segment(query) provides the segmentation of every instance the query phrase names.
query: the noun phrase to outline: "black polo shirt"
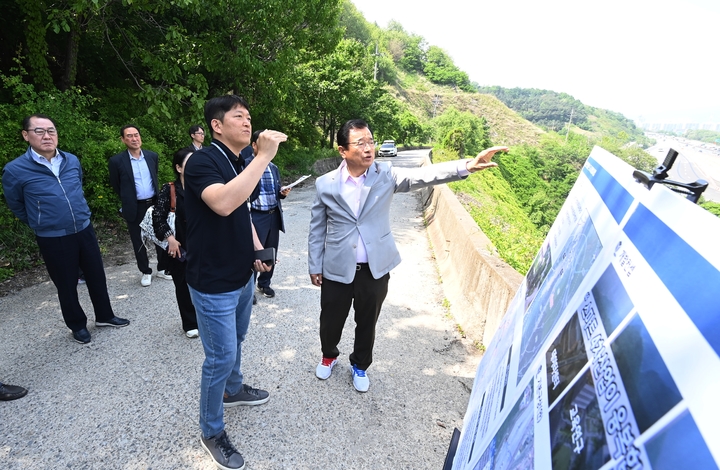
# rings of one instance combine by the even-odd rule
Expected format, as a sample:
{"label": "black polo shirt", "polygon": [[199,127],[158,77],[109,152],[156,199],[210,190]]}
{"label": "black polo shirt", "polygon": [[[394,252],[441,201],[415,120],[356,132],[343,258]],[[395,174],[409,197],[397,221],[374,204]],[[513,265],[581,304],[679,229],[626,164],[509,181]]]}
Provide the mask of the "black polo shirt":
{"label": "black polo shirt", "polygon": [[219,141],[213,139],[213,144],[194,152],[188,160],[184,169],[185,187],[185,206],[187,218],[187,265],[186,278],[189,285],[195,290],[206,293],[222,293],[234,291],[246,285],[252,275],[252,268],[254,260],[254,247],[252,237],[251,219],[247,204],[243,204],[227,217],[217,215],[201,198],[201,194],[208,186],[218,183],[227,184],[243,170],[242,160]]}

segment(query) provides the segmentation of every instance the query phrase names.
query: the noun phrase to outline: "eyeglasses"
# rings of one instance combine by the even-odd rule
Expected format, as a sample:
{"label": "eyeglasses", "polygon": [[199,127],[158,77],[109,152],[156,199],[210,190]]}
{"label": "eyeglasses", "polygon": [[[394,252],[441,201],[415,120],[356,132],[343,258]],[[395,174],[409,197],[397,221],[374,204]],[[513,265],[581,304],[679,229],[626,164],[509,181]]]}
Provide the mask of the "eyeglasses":
{"label": "eyeglasses", "polygon": [[44,129],[46,128],[41,128],[27,129],[26,132],[33,132],[37,135],[40,136],[44,136],[46,132],[49,136],[54,136],[58,133],[57,132],[56,128],[51,127],[51,128]]}
{"label": "eyeglasses", "polygon": [[193,135],[203,135],[204,137],[205,133],[201,131],[200,131],[198,132],[193,133]]}
{"label": "eyeglasses", "polygon": [[362,141],[350,142],[349,145],[353,145],[357,147],[363,148],[368,147],[374,147],[375,145],[375,141],[373,140],[369,140],[371,141]]}

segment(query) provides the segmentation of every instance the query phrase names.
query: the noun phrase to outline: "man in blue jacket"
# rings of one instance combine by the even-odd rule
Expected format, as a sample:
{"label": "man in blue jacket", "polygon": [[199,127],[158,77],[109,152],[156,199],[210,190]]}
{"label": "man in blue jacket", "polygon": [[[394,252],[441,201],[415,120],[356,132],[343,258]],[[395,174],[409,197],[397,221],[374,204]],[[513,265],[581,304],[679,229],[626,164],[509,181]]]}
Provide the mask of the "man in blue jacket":
{"label": "man in blue jacket", "polygon": [[97,239],[90,218],[91,213],[83,194],[82,183],[82,169],[77,156],[57,149],[58,138],[56,125],[50,117],[40,114],[35,114],[24,118],[22,136],[30,144],[27,152],[9,163],[3,169],[2,184],[9,208],[17,217],[34,231],[38,245],[50,277],[56,287],[63,317],[75,340],[84,345],[92,340],[87,328],[87,318],[79,302],[77,293],[78,269],[82,269],[95,313],[97,327],[125,327],[130,321],[115,316],[110,303],[102,259]]}

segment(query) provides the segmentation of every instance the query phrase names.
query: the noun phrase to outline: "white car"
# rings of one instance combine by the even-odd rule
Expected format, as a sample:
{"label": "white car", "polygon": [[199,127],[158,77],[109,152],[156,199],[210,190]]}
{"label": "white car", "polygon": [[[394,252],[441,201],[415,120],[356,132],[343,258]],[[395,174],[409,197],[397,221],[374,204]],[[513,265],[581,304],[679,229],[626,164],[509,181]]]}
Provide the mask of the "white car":
{"label": "white car", "polygon": [[397,148],[393,140],[387,140],[383,142],[378,150],[377,155],[379,157],[393,157],[397,156]]}

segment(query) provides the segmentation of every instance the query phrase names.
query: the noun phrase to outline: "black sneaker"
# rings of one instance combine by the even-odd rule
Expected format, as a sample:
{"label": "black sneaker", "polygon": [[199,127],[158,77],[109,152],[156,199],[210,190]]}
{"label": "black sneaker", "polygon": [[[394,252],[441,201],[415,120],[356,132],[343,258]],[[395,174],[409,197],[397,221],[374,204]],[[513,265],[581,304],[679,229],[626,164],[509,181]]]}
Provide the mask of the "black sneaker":
{"label": "black sneaker", "polygon": [[201,436],[201,445],[209,454],[219,468],[229,470],[242,470],[246,467],[242,456],[233,445],[230,441],[224,429],[220,434],[208,439]]}
{"label": "black sneaker", "polygon": [[72,332],[75,341],[81,344],[87,344],[91,342],[91,336],[89,332],[86,328],[76,331]]}
{"label": "black sneaker", "polygon": [[28,392],[28,390],[22,387],[4,384],[0,383],[0,401],[9,401],[18,399],[24,397]]}
{"label": "black sneaker", "polygon": [[94,324],[98,327],[124,327],[130,324],[129,320],[117,317],[114,317],[104,322],[97,322]]}
{"label": "black sneaker", "polygon": [[263,287],[257,286],[257,290],[262,293],[265,297],[272,298],[276,295],[275,294],[274,290],[270,287]]}
{"label": "black sneaker", "polygon": [[242,405],[246,405],[251,406],[265,404],[269,399],[269,393],[263,390],[257,389],[243,383],[241,390],[237,394],[230,396],[225,395],[223,399],[223,406],[227,408]]}

